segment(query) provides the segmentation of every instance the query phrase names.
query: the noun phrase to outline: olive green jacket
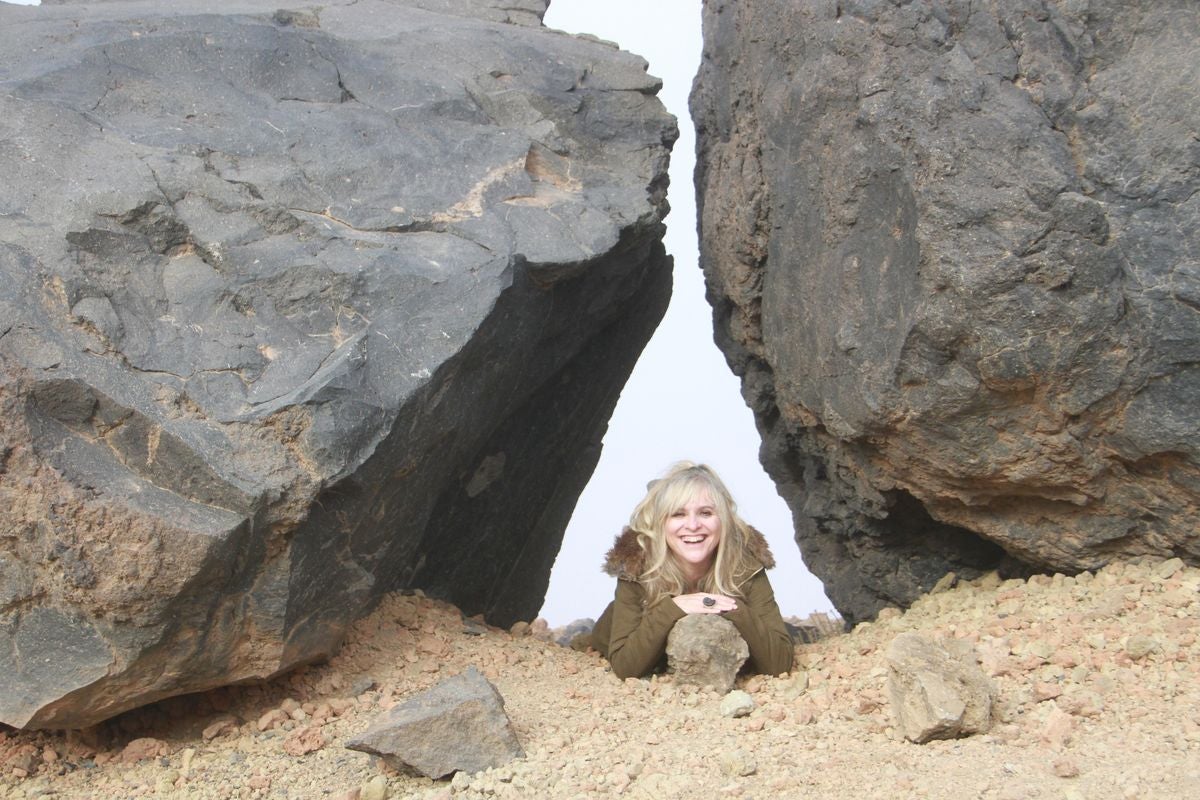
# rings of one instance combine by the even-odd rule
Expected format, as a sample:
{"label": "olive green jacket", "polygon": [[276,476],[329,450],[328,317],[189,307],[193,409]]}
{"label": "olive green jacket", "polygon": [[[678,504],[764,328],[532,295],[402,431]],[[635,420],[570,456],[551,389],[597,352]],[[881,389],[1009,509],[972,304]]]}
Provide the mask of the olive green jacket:
{"label": "olive green jacket", "polygon": [[[686,613],[667,597],[652,607],[646,607],[645,591],[636,578],[642,571],[644,555],[636,540],[636,533],[627,528],[620,535],[606,557],[605,572],[618,578],[615,597],[595,624],[591,639],[592,646],[608,659],[615,675],[620,678],[645,676],[664,666],[667,638],[672,628]],[[736,610],[721,614],[733,623],[750,648],[749,667],[759,673],[775,675],[789,671],[793,661],[793,644],[783,621],[765,570],[774,566],[774,560],[762,535],[751,527],[747,546],[755,567],[734,579],[741,592]]]}

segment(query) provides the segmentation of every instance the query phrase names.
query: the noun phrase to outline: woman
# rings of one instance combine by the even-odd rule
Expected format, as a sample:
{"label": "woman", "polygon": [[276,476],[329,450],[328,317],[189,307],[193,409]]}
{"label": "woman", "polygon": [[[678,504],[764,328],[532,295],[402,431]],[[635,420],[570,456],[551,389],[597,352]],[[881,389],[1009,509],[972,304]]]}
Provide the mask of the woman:
{"label": "woman", "polygon": [[775,675],[791,670],[794,649],[765,572],[775,562],[762,535],[739,518],[731,496],[713,469],[683,461],[648,487],[648,493],[634,510],[628,527],[618,536],[605,561],[605,571],[618,579],[615,598],[598,620],[592,634],[592,646],[608,659],[618,678],[645,676],[663,666],[668,635],[676,622],[687,614],[721,614],[733,623],[750,648],[749,666],[757,672]]}

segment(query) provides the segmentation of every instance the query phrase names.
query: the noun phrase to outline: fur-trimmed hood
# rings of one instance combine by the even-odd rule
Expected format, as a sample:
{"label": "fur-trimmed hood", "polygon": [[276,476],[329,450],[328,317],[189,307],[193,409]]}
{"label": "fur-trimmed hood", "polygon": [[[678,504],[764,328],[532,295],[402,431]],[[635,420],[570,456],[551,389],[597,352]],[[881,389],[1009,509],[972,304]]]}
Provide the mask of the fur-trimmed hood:
{"label": "fur-trimmed hood", "polygon": [[[644,571],[644,562],[645,554],[638,542],[636,532],[627,526],[615,539],[614,544],[605,557],[603,568],[604,572],[613,577],[636,581]],[[747,526],[748,537],[745,546],[750,557],[757,562],[761,569],[772,569],[775,565],[775,561],[764,536],[753,527]]]}

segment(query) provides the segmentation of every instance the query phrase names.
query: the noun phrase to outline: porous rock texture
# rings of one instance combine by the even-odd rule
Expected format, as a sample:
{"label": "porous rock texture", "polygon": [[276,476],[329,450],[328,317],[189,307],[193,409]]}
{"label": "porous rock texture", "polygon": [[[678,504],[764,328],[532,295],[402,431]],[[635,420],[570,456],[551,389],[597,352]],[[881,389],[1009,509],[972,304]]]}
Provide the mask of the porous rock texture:
{"label": "porous rock texture", "polygon": [[705,0],[705,52],[691,102],[698,131],[697,190],[701,207],[701,254],[720,347],[738,376],[764,439],[761,457],[793,512],[803,556],[849,622],[870,618],[889,603],[905,607],[950,571],[969,578],[994,565],[1013,574],[1091,569],[1116,557],[1151,554],[1200,564],[1200,194],[1200,102],[1200,18],[1191,0],[1019,0],[1015,2],[822,0],[812,2]]}
{"label": "porous rock texture", "polygon": [[896,726],[908,740],[918,743],[965,736],[986,732],[992,723],[993,688],[978,664],[978,655],[967,641],[956,638],[937,640],[915,633],[904,633],[894,639],[887,649],[889,699]]}
{"label": "porous rock texture", "polygon": [[749,657],[749,647],[731,621],[715,614],[688,614],[677,621],[669,633],[666,650],[669,671],[680,684],[709,687],[722,694],[729,692],[735,683],[739,671]]}
{"label": "porous rock texture", "polygon": [[181,3],[115,2],[0,7],[0,643],[0,722],[25,727],[80,727],[154,699],[274,674],[330,655],[350,625],[388,589],[419,588],[501,625],[536,615],[568,515],[598,456],[601,438],[624,379],[667,305],[671,267],[662,245],[668,151],[677,133],[643,60],[614,47],[541,28],[545,0],[331,0],[316,6],[246,0]]}

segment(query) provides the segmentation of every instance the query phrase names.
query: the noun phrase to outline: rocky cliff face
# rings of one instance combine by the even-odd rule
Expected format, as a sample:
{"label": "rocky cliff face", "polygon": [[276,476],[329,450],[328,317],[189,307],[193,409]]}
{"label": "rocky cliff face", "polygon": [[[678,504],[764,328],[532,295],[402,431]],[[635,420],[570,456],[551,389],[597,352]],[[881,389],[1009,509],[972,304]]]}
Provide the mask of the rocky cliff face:
{"label": "rocky cliff face", "polygon": [[332,0],[317,7],[244,0],[219,5],[183,0],[0,8],[0,594],[0,721],[19,727],[79,727],[160,697],[271,675],[331,653],[349,625],[390,588],[420,588],[501,625],[536,614],[574,500],[593,469],[609,414],[632,364],[666,307],[671,267],[662,245],[668,151],[677,129],[654,95],[659,85],[636,56],[541,28],[545,1]]}
{"label": "rocky cliff face", "polygon": [[1071,572],[1138,554],[1176,555],[1200,563],[1200,205],[1199,18],[1189,0],[1024,0],[996,5],[951,0],[810,2],[705,0],[705,55],[691,104],[698,131],[702,256],[720,344],[738,375],[764,437],[763,460],[792,508],[804,557],[848,620],[872,617],[884,604],[906,605],[948,571],[974,575],[989,566]]}

